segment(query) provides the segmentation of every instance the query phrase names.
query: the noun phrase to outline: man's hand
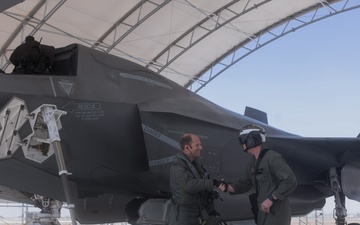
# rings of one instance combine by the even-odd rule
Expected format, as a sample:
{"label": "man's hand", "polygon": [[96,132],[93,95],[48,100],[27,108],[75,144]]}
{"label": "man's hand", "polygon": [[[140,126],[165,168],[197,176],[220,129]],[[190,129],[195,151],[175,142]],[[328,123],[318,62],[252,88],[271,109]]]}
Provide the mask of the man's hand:
{"label": "man's hand", "polygon": [[220,190],[224,192],[227,192],[228,190],[228,185],[229,187],[228,183],[225,182],[224,179],[219,180],[213,179],[214,181],[214,186],[215,186]]}
{"label": "man's hand", "polygon": [[222,180],[213,179],[213,185],[217,187],[218,187],[222,184]]}
{"label": "man's hand", "polygon": [[232,192],[232,193],[234,192],[234,188],[229,184],[227,184],[224,180],[218,188],[220,190],[224,192]]}
{"label": "man's hand", "polygon": [[270,213],[270,209],[273,204],[273,201],[269,200],[271,199],[266,198],[264,202],[262,203],[260,207],[261,211],[265,213],[266,214]]}

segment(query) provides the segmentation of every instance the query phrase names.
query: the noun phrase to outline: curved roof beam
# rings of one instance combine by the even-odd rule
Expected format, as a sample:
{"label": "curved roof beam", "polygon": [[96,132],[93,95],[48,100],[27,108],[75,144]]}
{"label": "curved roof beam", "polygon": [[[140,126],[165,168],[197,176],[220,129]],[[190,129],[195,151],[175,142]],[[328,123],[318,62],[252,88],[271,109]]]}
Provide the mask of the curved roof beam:
{"label": "curved roof beam", "polygon": [[[38,10],[45,4],[46,0],[41,0],[28,14],[26,17],[25,16],[17,28],[16,26],[14,33],[12,33],[3,46],[0,51],[0,55],[3,55],[4,53],[11,43],[15,38],[21,31],[23,28],[25,24],[27,24],[30,19],[31,18],[35,15]],[[18,19],[14,16],[6,12],[2,12],[3,14],[13,18],[17,20]]]}
{"label": "curved roof beam", "polygon": [[[2,48],[0,52],[2,54],[5,48],[6,49],[8,47],[15,37],[19,34],[26,23],[28,23],[29,20],[30,22],[30,18],[32,18],[46,2],[46,0],[41,0],[28,14],[27,16],[23,18],[23,19],[19,25],[7,40]],[[13,18],[17,20],[17,18],[11,14],[6,12],[2,12],[3,14]]]}
{"label": "curved roof beam", "polygon": [[[311,11],[323,10],[323,14],[330,14],[342,10],[336,10],[338,3],[357,4],[352,0],[319,0],[303,1],[291,0],[296,3],[293,9],[285,4],[288,0],[271,1],[267,0],[239,0],[214,1],[214,4],[208,4],[206,0],[142,0],[126,1],[119,3],[115,0],[116,6],[122,8],[120,13],[114,7],[108,19],[102,19],[100,15],[107,15],[109,7],[99,7],[100,13],[93,16],[97,1],[93,0],[91,4],[82,7],[78,0],[37,0],[35,1],[25,1],[14,8],[1,13],[0,17],[6,19],[11,25],[2,24],[4,28],[0,54],[0,66],[5,70],[3,64],[7,62],[10,54],[16,47],[18,42],[24,39],[26,34],[34,34],[52,41],[65,45],[75,41],[111,54],[123,57],[146,66],[150,69],[192,90],[200,89],[226,69],[257,49],[270,42],[311,22],[301,19],[302,15]],[[204,53],[198,50],[200,46],[207,46],[217,42],[218,38],[224,43],[213,49],[204,49]],[[86,24],[87,19],[93,21],[96,27]],[[69,12],[74,23],[69,19],[63,17]],[[146,52],[136,50],[137,45],[143,47]],[[159,26],[153,31],[151,27],[160,24],[167,26]],[[80,29],[76,29],[83,24],[87,25]],[[320,20],[313,16],[312,21]],[[246,52],[239,57],[241,50]],[[162,21],[166,17],[171,21]],[[186,64],[193,65],[187,69]],[[178,17],[173,19],[172,13]],[[228,35],[229,43],[225,42]],[[188,12],[194,17],[188,17]],[[298,26],[292,26],[296,21]],[[173,24],[177,29],[172,29]]]}
{"label": "curved roof beam", "polygon": [[[153,3],[155,2],[143,0],[136,5],[126,14],[113,25],[108,31],[103,34],[101,38],[93,45],[93,47],[97,46],[108,36],[112,33],[114,33],[114,39],[116,39],[109,47],[108,45],[106,51],[104,52],[108,53],[113,49],[129,34],[134,30],[138,28],[145,20],[158,11],[171,1],[172,0],[164,0],[163,3],[159,4]],[[130,28],[123,34],[119,37],[116,37],[116,28],[121,24],[126,26]],[[124,22],[126,18],[135,13],[137,13],[137,17],[138,19],[136,23],[137,24],[127,24]],[[144,4],[148,4],[155,5],[154,9],[150,11],[146,14],[142,16],[142,10],[141,10]]]}
{"label": "curved roof beam", "polygon": [[[237,18],[253,10],[266,3],[272,0],[265,0],[253,6],[248,8],[249,2],[252,0],[249,0],[242,12],[237,13],[229,9],[229,7],[237,3],[238,0],[233,1],[207,16],[205,18],[185,32],[175,40],[171,43],[156,56],[151,60],[149,64],[146,65],[147,68],[152,67],[159,73],[165,69],[173,62],[179,57],[192,47],[208,36],[222,27],[228,24]],[[233,17],[227,20],[222,23],[219,22],[219,18],[221,17],[221,12],[225,10],[231,11],[234,15]],[[211,29],[209,29],[202,25],[211,20],[215,22],[215,26]],[[156,63],[159,58],[164,55],[166,55],[167,62],[162,65]],[[184,44],[180,44],[184,39],[190,35],[191,37],[190,42],[187,47],[182,45]],[[204,35],[200,36],[196,39],[194,39],[194,33],[200,29],[204,31]],[[176,54],[171,57],[170,55],[172,48],[183,49],[177,54]],[[200,12],[204,13],[203,11]],[[186,41],[183,42],[186,43]]]}
{"label": "curved roof beam", "polygon": [[[23,19],[19,25],[12,34],[7,40],[0,52],[0,56],[5,55],[5,51],[15,38],[24,28],[26,24],[30,23],[35,14],[41,9],[44,4],[46,4],[46,0],[42,0],[37,3],[27,16],[23,18]],[[47,21],[66,1],[67,0],[61,0],[46,14],[44,16],[42,20],[36,22],[36,26],[33,29],[27,36],[33,36]],[[5,69],[9,66],[11,62],[7,59],[7,60],[6,64],[2,67]],[[4,14],[15,19],[17,19],[16,17],[6,12],[2,12]],[[22,37],[22,40],[24,40],[24,37]]]}
{"label": "curved roof beam", "polygon": [[[201,71],[195,76],[196,78],[191,80],[183,86],[196,93],[229,68],[247,56],[266,45],[286,35],[306,26],[326,18],[355,9],[360,8],[360,2],[356,3],[358,5],[348,6],[349,1],[347,1],[342,5],[336,5],[340,9],[335,9],[335,4],[331,6],[322,2],[317,5],[301,11],[282,20],[277,23],[270,26],[254,35],[256,37],[254,40],[248,39],[240,43],[232,49],[224,54],[207,67]],[[306,12],[311,12],[305,15],[312,14],[309,21],[306,21],[301,18]],[[324,15],[318,15],[320,9],[327,9],[322,12],[328,11],[328,14]],[[291,23],[295,23],[295,26],[290,27]],[[244,51],[241,54],[240,51]],[[226,60],[231,62],[225,62]]]}
{"label": "curved roof beam", "polygon": [[144,3],[144,1],[142,1],[137,4],[122,17],[107,30],[91,47],[94,48],[96,48],[102,44],[106,37],[108,37],[112,32],[116,32],[116,28],[123,23],[124,23],[125,19],[129,17],[131,15],[138,10],[140,14],[141,10],[141,9]]}
{"label": "curved roof beam", "polygon": [[68,0],[62,0],[58,2],[44,17],[40,22],[38,22],[34,29],[28,34],[31,36],[32,36],[42,27],[55,12]]}

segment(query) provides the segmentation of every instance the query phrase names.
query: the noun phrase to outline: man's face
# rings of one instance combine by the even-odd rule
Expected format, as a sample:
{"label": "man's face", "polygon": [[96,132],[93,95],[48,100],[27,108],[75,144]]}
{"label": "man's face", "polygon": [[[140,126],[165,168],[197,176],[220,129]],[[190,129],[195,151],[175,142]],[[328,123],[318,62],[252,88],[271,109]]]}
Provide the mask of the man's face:
{"label": "man's face", "polygon": [[192,157],[197,158],[201,156],[201,153],[202,147],[200,139],[196,136],[192,137],[192,142],[189,146],[189,150]]}

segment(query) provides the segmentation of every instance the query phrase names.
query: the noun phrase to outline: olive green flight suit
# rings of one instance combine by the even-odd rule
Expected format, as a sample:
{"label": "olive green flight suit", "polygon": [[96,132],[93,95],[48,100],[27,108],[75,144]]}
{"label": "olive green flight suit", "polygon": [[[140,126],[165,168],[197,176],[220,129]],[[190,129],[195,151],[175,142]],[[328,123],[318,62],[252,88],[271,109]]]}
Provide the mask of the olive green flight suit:
{"label": "olive green flight suit", "polygon": [[192,162],[181,152],[179,152],[175,161],[171,167],[170,172],[170,188],[172,195],[172,202],[170,206],[169,217],[169,225],[199,225],[199,219],[204,212],[208,214],[214,210],[214,205],[211,195],[213,187],[213,180],[209,176],[205,170],[196,159]]}
{"label": "olive green flight suit", "polygon": [[[258,167],[258,173],[256,176],[258,183],[258,194],[257,201],[259,210],[258,215],[258,225],[290,225],[291,221],[291,209],[288,197],[296,188],[297,184],[296,177],[281,155],[272,150],[268,150],[265,154]],[[239,194],[248,192],[253,187],[255,187],[255,169],[257,161],[254,156],[248,165],[246,171],[238,181],[232,184],[235,191],[233,194]],[[270,213],[266,214],[260,210],[260,205],[271,193],[278,199],[273,202],[273,204],[270,209]]]}

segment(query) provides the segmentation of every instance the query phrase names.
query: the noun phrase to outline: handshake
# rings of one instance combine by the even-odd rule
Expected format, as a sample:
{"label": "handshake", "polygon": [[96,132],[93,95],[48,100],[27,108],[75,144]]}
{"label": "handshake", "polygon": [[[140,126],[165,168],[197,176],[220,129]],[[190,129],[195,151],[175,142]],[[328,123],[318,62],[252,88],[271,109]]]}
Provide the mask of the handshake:
{"label": "handshake", "polygon": [[221,180],[213,179],[213,185],[218,188],[219,188],[222,184],[224,188],[224,190],[222,191],[227,192],[228,188],[228,183],[227,183],[223,180]]}

